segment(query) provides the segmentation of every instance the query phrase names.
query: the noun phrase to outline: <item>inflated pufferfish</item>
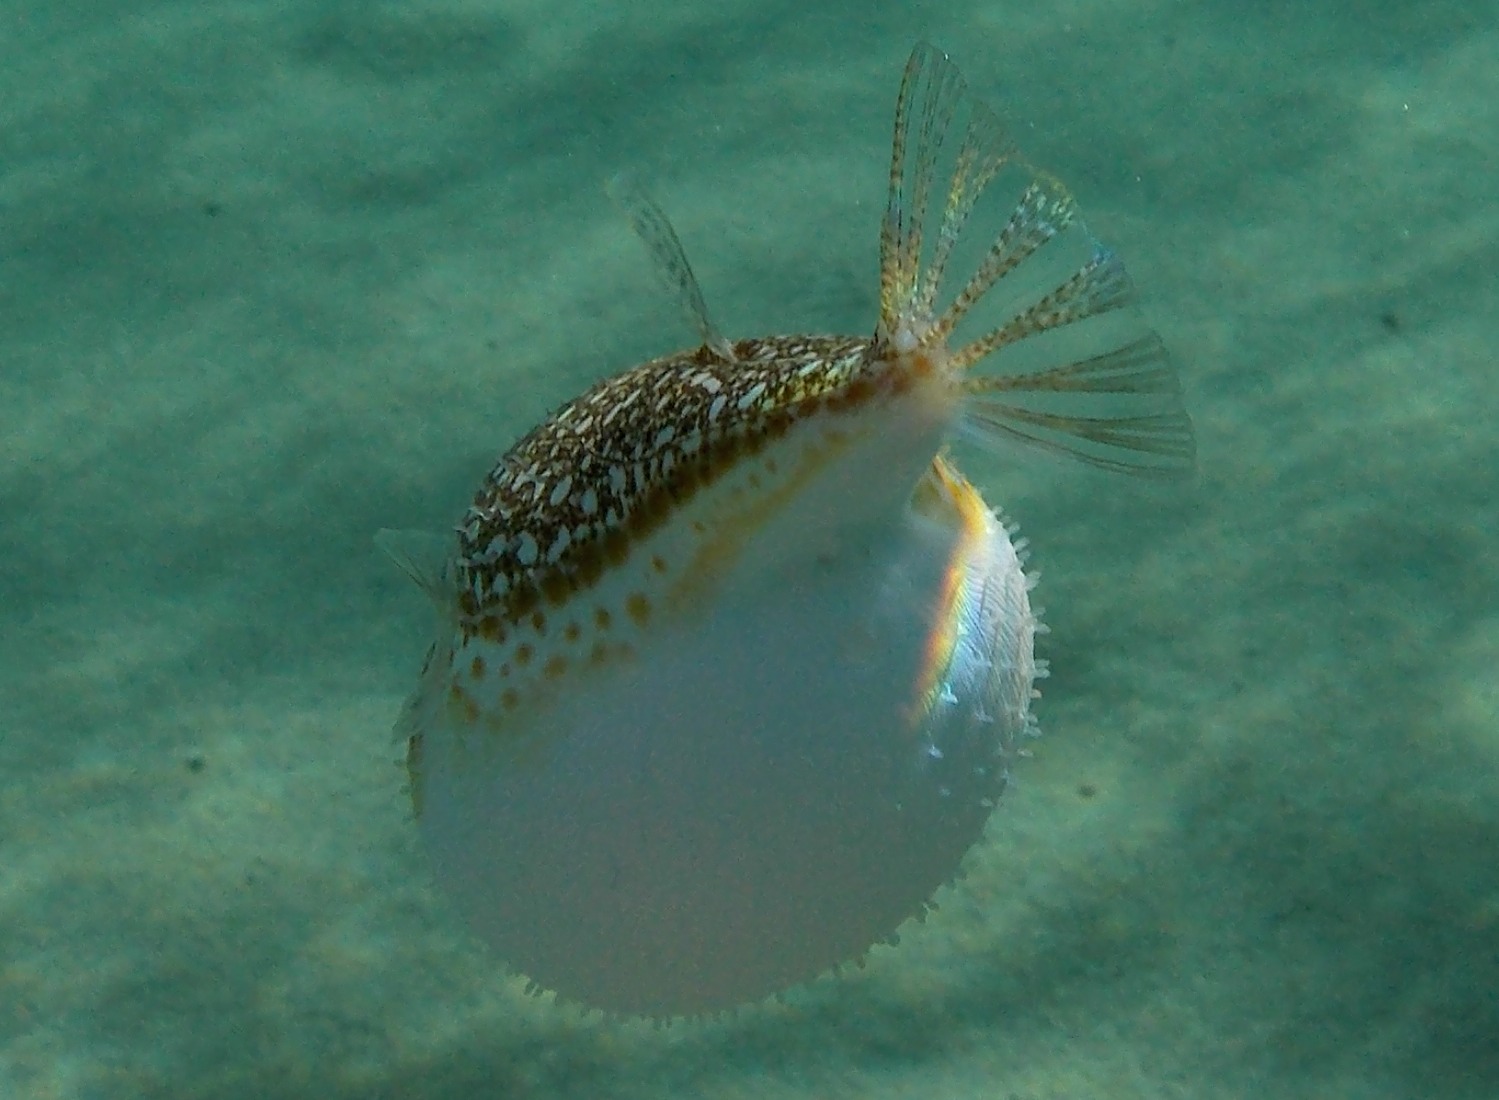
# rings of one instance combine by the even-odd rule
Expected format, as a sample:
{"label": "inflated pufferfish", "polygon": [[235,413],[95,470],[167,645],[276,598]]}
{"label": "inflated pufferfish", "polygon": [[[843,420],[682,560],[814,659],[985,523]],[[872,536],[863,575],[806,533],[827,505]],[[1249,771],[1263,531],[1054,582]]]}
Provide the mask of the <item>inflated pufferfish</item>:
{"label": "inflated pufferfish", "polygon": [[[610,1012],[662,1018],[710,1013],[766,997],[862,956],[926,909],[981,834],[1032,719],[1035,617],[1011,533],[944,451],[955,437],[985,446],[1020,441],[1135,474],[1177,476],[1193,467],[1192,432],[1163,346],[1126,308],[1135,295],[1119,259],[1083,231],[1066,190],[1023,164],[997,117],[972,99],[948,58],[924,44],[912,52],[897,100],[889,194],[880,235],[880,316],[871,336],[780,335],[729,342],[712,324],[677,237],[651,200],[626,185],[614,190],[699,329],[702,343],[599,382],[509,448],[483,483],[437,567],[422,566],[394,540],[386,543],[441,607],[443,625],[400,723],[414,805],[438,883],[507,966],[561,999]],[[963,229],[997,200],[1003,204],[971,260],[972,273],[943,306],[944,277],[971,238]],[[995,321],[958,331],[1001,285],[1008,292]]]}

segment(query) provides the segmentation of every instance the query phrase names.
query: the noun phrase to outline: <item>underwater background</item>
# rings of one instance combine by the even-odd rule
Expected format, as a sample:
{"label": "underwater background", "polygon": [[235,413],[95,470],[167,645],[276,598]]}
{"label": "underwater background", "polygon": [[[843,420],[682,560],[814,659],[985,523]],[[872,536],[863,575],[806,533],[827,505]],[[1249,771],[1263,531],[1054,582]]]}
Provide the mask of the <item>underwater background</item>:
{"label": "underwater background", "polygon": [[[429,0],[405,3],[12,3],[0,15],[0,1098],[803,1098],[1473,1098],[1499,1097],[1499,305],[1499,12],[1476,0],[1318,6],[1285,0],[915,4]],[[524,995],[429,886],[390,730],[430,636],[432,609],[371,543],[379,527],[446,529],[501,449],[593,379],[692,341],[600,184],[622,168],[646,178],[674,221],[727,335],[870,330],[877,302],[876,240],[895,91],[909,47],[922,36],[947,49],[1034,159],[1070,183],[1093,230],[1121,251],[1180,364],[1200,441],[1199,481],[1164,490],[1023,456],[968,471],[1032,540],[1048,625],[1041,738],[965,881],[934,918],[854,972],[710,1024],[621,1025]]]}

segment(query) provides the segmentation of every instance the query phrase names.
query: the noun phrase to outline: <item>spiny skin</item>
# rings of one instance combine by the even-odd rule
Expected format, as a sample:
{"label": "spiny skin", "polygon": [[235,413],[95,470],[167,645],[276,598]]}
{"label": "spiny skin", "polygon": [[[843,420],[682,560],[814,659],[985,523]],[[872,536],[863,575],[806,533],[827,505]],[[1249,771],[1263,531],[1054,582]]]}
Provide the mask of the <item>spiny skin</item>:
{"label": "spiny skin", "polygon": [[546,603],[556,605],[594,585],[607,567],[625,559],[632,543],[653,531],[682,501],[729,470],[741,456],[756,453],[800,420],[815,415],[839,416],[905,390],[928,363],[924,356],[886,357],[874,341],[855,337],[786,336],[742,341],[733,346],[735,361],[727,363],[705,347],[649,362],[594,386],[513,445],[487,477],[461,525],[457,581],[460,620],[465,632],[493,638]]}
{"label": "spiny skin", "polygon": [[[1191,429],[1158,338],[1128,333],[1131,286],[1113,255],[1085,234],[1061,185],[1032,172],[944,55],[918,44],[902,79],[880,252],[881,306],[873,337],[776,336],[730,344],[711,322],[676,233],[651,199],[624,187],[621,204],[701,337],[701,346],[647,363],[588,389],[507,451],[479,489],[438,572],[398,558],[446,613],[397,733],[407,741],[411,794],[437,878],[478,934],[535,987],[607,1013],[661,1019],[718,1013],[794,987],[856,959],[924,913],[982,835],[1022,738],[1033,735],[1036,618],[1012,533],[942,453],[955,434],[982,444],[1029,443],[1107,468],[1168,477],[1191,467]],[[950,296],[942,278],[977,201],[998,180],[1009,213],[971,275]],[[966,336],[957,324],[1022,262],[1039,291],[1007,282],[1007,320],[973,314]],[[1010,346],[1068,327],[1068,338],[1013,356]],[[1108,313],[1126,324],[1080,325]]]}

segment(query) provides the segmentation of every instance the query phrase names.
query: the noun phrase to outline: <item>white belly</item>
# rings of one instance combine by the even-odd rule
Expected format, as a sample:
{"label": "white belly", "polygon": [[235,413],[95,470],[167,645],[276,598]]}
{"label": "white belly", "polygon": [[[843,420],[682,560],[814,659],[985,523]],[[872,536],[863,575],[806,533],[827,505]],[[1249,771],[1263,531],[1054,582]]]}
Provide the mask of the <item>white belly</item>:
{"label": "white belly", "polygon": [[[552,615],[541,635],[440,647],[412,712],[413,774],[423,832],[440,884],[507,965],[565,999],[612,1011],[661,1017],[717,1011],[804,982],[888,938],[954,875],[1003,788],[1015,739],[1026,730],[1034,669],[1028,588],[1007,533],[966,482],[940,463],[899,523],[815,553],[716,576],[717,583],[653,574],[650,552],[639,552],[576,607]],[[649,593],[651,614],[632,620],[625,604]],[[614,608],[606,630],[590,627],[600,606]],[[558,654],[568,657],[553,677],[537,670]],[[523,669],[514,667],[518,643],[534,647]],[[583,624],[578,637],[563,640],[567,622]]]}

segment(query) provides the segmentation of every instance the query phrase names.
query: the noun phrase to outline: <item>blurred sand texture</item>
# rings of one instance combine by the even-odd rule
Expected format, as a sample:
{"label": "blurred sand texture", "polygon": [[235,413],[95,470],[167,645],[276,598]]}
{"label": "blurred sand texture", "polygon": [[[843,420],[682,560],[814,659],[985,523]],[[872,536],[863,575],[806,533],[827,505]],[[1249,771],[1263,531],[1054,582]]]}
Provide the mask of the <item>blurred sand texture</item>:
{"label": "blurred sand texture", "polygon": [[[1055,4],[571,4],[530,0],[95,5],[13,0],[0,31],[0,984],[0,1096],[44,1100],[828,1098],[1493,1100],[1499,1089],[1499,377],[1499,200],[1491,165],[1499,118],[1499,14],[1476,0],[1347,5],[1084,0]],[[923,35],[946,47],[1032,155],[1072,185],[1092,226],[1126,257],[1182,366],[1202,445],[1199,483],[1163,492],[1033,460],[970,471],[1033,541],[1051,633],[1040,740],[968,881],[933,921],[856,973],[718,1023],[654,1029],[595,1020],[522,995],[428,888],[389,731],[427,642],[431,609],[371,545],[379,527],[443,529],[511,439],[595,378],[690,341],[600,185],[615,170],[636,170],[671,212],[719,322],[732,335],[869,328],[891,106],[906,52]]]}

